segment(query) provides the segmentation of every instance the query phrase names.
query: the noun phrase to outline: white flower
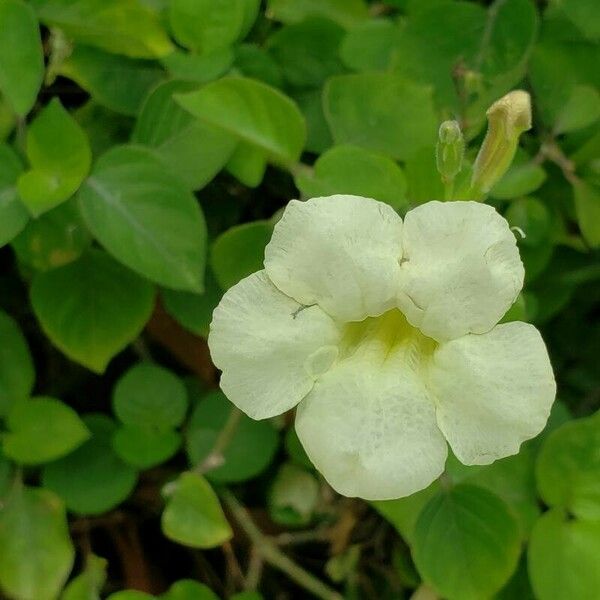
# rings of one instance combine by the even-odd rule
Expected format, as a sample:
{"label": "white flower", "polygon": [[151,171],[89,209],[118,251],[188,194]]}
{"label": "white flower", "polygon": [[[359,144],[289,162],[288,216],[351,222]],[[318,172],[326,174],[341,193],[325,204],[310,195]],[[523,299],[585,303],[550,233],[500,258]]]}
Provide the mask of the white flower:
{"label": "white flower", "polygon": [[497,325],[522,288],[524,274],[515,239],[507,223],[492,207],[474,202],[430,202],[410,211],[403,221],[387,204],[346,194],[289,203],[265,251],[265,268],[230,288],[215,311],[208,341],[214,362],[222,371],[221,388],[234,404],[254,419],[273,417],[297,406],[296,429],[307,454],[332,486],[341,494],[369,499],[401,498],[426,487],[443,472],[448,444],[464,464],[486,464],[518,452],[521,443],[539,433],[545,425],[555,394],[555,382],[546,349],[538,330],[522,321]]}

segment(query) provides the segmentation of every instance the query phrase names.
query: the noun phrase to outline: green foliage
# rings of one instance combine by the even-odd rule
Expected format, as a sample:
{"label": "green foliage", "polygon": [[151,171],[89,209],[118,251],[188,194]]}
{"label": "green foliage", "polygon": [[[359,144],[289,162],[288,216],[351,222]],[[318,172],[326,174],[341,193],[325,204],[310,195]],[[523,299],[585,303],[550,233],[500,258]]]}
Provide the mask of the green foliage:
{"label": "green foliage", "polygon": [[[0,589],[9,600],[214,600],[220,596],[248,600],[274,596],[404,599],[435,593],[449,599],[597,600],[600,496],[599,252],[600,238],[600,18],[596,0],[266,0],[0,0]],[[451,453],[442,479],[410,497],[370,503],[339,498],[315,470],[294,431],[292,414],[257,422],[236,410],[221,392],[206,342],[214,309],[230,286],[263,267],[264,250],[288,200],[346,193],[384,201],[400,214],[431,199],[470,200],[473,165],[491,103],[515,87],[530,91],[533,103],[533,128],[522,135],[513,163],[482,200],[494,206],[512,226],[526,270],[525,287],[502,321],[530,321],[542,330],[556,375],[559,395],[546,430],[515,455],[485,466],[463,466]],[[447,120],[464,139],[435,149],[440,124]]]}

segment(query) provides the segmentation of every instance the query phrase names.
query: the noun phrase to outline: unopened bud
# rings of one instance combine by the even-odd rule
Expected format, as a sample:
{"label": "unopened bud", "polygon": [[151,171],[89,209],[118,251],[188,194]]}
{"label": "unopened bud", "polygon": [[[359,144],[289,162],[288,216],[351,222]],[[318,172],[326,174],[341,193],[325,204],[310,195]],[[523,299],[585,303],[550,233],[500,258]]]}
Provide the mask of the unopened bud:
{"label": "unopened bud", "polygon": [[494,103],[487,111],[488,130],[475,162],[473,171],[472,188],[486,194],[505,173],[513,160],[521,133],[531,128],[531,101],[528,92],[517,90],[509,93]]}
{"label": "unopened bud", "polygon": [[457,121],[444,121],[439,128],[438,140],[436,148],[436,158],[438,171],[445,182],[452,181],[462,168],[465,146],[465,142],[459,125]]}

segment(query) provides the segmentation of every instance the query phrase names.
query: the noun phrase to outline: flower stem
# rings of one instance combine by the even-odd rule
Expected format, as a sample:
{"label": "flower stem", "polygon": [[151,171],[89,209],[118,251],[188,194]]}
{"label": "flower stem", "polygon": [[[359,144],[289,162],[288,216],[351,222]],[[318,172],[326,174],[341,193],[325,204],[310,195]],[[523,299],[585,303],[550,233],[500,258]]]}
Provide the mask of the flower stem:
{"label": "flower stem", "polygon": [[262,533],[252,520],[247,511],[239,502],[232,493],[224,489],[221,493],[223,501],[253,544],[254,548],[267,563],[284,573],[291,579],[318,598],[325,600],[342,600],[342,596],[313,575],[298,565],[278,549],[270,539]]}
{"label": "flower stem", "polygon": [[224,453],[231,441],[236,431],[242,415],[242,413],[237,407],[232,406],[230,413],[226,422],[222,429],[219,433],[213,447],[209,453],[193,470],[201,475],[220,466],[224,463]]}

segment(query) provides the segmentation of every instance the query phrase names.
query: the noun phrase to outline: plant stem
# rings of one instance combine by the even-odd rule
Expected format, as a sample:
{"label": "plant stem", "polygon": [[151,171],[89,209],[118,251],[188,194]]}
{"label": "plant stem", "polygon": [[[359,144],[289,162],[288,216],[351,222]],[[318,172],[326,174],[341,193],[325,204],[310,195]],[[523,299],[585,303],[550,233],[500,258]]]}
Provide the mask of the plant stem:
{"label": "plant stem", "polygon": [[454,179],[449,179],[443,178],[444,180],[444,198],[447,202],[448,201],[453,199],[454,191]]}
{"label": "plant stem", "polygon": [[212,449],[205,459],[198,464],[194,469],[196,473],[203,474],[224,464],[224,452],[229,445],[237,429],[242,413],[237,407],[232,406],[229,416],[223,428],[219,433]]}
{"label": "plant stem", "polygon": [[221,494],[224,502],[229,509],[240,526],[251,541],[255,549],[267,563],[286,574],[291,579],[318,598],[325,600],[343,600],[342,596],[313,575],[298,565],[278,549],[269,538],[262,533],[252,520],[247,511],[239,502],[232,493],[224,489]]}

